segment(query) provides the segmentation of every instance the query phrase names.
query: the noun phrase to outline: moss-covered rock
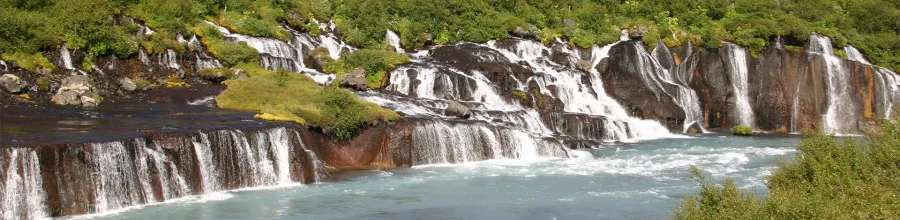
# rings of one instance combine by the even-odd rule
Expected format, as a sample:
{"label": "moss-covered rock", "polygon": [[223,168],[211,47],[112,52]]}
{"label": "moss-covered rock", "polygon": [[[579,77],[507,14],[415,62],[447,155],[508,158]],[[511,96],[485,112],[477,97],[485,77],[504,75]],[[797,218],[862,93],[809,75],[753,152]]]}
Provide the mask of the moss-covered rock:
{"label": "moss-covered rock", "polygon": [[753,135],[753,131],[752,128],[744,126],[739,125],[732,128],[733,132],[734,135],[745,136],[751,136]]}

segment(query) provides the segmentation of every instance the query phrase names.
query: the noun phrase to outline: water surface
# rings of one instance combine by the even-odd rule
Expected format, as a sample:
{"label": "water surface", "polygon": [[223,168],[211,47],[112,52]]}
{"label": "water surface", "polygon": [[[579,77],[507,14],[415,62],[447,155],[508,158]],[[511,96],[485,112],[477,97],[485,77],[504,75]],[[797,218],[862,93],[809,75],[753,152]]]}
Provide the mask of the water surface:
{"label": "water surface", "polygon": [[776,158],[793,156],[797,137],[731,137],[707,135],[693,138],[655,140],[574,151],[575,158],[544,158],[536,160],[497,160],[451,165],[432,165],[401,169],[346,172],[337,175],[337,182],[234,191],[191,197],[165,203],[145,206],[117,212],[89,216],[105,219],[555,219],[659,219],[670,215],[671,211],[685,196],[695,193],[699,187],[690,179],[689,166],[694,165],[721,182],[727,177],[733,178],[739,187],[760,194],[765,193],[764,181],[776,164]]}

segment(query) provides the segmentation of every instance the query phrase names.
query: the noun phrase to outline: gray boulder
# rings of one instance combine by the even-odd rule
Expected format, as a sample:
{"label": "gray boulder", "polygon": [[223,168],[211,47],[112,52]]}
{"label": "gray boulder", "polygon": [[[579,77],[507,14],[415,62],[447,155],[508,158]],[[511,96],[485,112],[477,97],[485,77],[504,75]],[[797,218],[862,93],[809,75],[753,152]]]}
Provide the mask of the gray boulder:
{"label": "gray boulder", "polygon": [[137,88],[137,86],[131,79],[127,78],[123,78],[119,80],[119,83],[122,87],[124,89],[127,91],[131,92],[136,90]]}
{"label": "gray boulder", "polygon": [[449,106],[445,109],[444,114],[450,116],[452,116],[465,119],[469,118],[471,115],[470,109],[464,105],[456,101],[450,101]]}
{"label": "gray boulder", "polygon": [[241,69],[234,69],[230,71],[232,72],[232,73],[235,77],[235,79],[239,79],[237,80],[249,78],[249,76],[246,71],[245,71]]}
{"label": "gray boulder", "polygon": [[101,98],[90,84],[90,79],[85,75],[73,75],[63,80],[62,85],[51,99],[55,103],[61,105],[72,105],[86,107],[95,107],[100,103]]}
{"label": "gray boulder", "polygon": [[364,90],[367,88],[366,73],[363,68],[357,68],[345,74],[338,79],[340,86],[357,90]]}
{"label": "gray boulder", "polygon": [[18,76],[11,74],[5,74],[1,76],[0,77],[0,87],[3,87],[4,90],[11,93],[18,93],[24,91],[27,86],[27,83],[19,78]]}
{"label": "gray boulder", "polygon": [[641,24],[633,26],[628,30],[629,37],[641,37],[645,35],[649,30],[649,27],[646,25]]}

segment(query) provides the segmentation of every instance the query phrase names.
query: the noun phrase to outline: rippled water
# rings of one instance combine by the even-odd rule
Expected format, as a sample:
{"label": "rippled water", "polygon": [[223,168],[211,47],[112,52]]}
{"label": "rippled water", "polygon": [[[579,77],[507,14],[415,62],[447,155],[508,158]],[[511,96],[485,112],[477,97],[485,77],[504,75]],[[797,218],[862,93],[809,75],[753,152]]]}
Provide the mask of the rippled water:
{"label": "rippled water", "polygon": [[554,219],[657,219],[667,217],[682,198],[697,191],[698,185],[690,180],[689,167],[693,164],[720,182],[727,177],[732,177],[740,187],[761,194],[765,192],[764,180],[774,166],[778,157],[791,157],[795,151],[796,137],[756,137],[752,138],[706,136],[695,138],[655,140],[574,152],[579,157],[570,159],[550,158],[526,161],[499,160],[453,165],[420,166],[408,169],[381,170],[349,172],[337,175],[340,181],[313,185],[290,185],[277,188],[253,189],[193,197],[157,205],[145,206],[117,212],[91,216],[97,218],[120,219]]}

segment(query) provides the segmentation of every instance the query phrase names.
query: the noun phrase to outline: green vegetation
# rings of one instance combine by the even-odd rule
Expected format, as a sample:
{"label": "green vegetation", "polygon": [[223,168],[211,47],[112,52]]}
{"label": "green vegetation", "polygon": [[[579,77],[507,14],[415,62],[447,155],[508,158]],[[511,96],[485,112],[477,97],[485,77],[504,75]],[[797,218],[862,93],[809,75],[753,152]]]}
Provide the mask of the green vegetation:
{"label": "green vegetation", "polygon": [[223,65],[232,66],[242,63],[258,63],[259,61],[258,51],[254,48],[249,46],[244,42],[234,42],[226,41],[220,32],[213,26],[207,24],[203,24],[194,28],[194,33],[201,37],[201,43],[207,48],[208,52],[217,58]]}
{"label": "green vegetation", "polygon": [[335,61],[329,62],[324,69],[329,72],[333,72],[340,76],[356,68],[360,67],[366,70],[366,78],[368,87],[376,89],[384,87],[386,74],[395,68],[395,66],[410,62],[410,57],[391,51],[368,49],[363,49],[353,53],[346,54]]}
{"label": "green vegetation", "polygon": [[871,132],[867,137],[842,139],[817,133],[807,134],[798,146],[799,151],[792,160],[778,162],[779,166],[768,180],[768,194],[764,199],[739,191],[730,179],[721,188],[702,176],[695,167],[693,172],[701,186],[700,193],[685,199],[675,211],[677,219],[895,219],[900,217],[900,157],[900,121],[882,122],[881,128]]}
{"label": "green vegetation", "polygon": [[40,91],[49,91],[50,89],[50,85],[51,81],[50,78],[49,78],[45,76],[41,76],[43,77],[39,77],[36,81],[36,84],[38,87]]}
{"label": "green vegetation", "polygon": [[[90,58],[103,55],[115,54],[119,57],[127,57],[135,53],[139,45],[151,52],[159,52],[166,48],[182,51],[183,45],[174,40],[177,33],[188,36],[207,19],[238,33],[288,40],[290,36],[279,24],[287,24],[297,30],[318,34],[318,21],[333,20],[348,43],[361,48],[378,49],[384,46],[384,32],[390,28],[400,35],[402,45],[407,48],[421,47],[430,41],[439,44],[467,41],[481,42],[508,37],[510,32],[520,27],[545,42],[557,37],[568,39],[571,44],[584,47],[617,41],[620,29],[643,30],[643,40],[652,47],[659,38],[671,47],[688,41],[707,47],[718,47],[721,41],[731,41],[749,48],[755,53],[766,47],[773,38],[781,35],[789,47],[804,46],[811,31],[832,37],[835,48],[850,43],[860,49],[876,64],[900,71],[900,2],[887,0],[787,0],[781,1],[729,0],[629,0],[625,1],[593,0],[457,0],[436,1],[418,0],[375,1],[369,0],[257,0],[69,0],[47,1],[0,0],[0,54],[19,53],[31,54],[58,46],[60,42],[67,42],[70,48],[87,52]],[[242,54],[247,50],[225,51],[233,45],[205,39],[207,45],[218,45],[218,55]],[[133,37],[140,22],[157,31],[152,36]],[[233,66],[243,57],[226,57]]]}
{"label": "green vegetation", "polygon": [[224,81],[228,88],[216,98],[217,106],[224,108],[260,113],[255,117],[266,120],[285,121],[321,127],[326,134],[338,140],[345,140],[354,137],[366,124],[381,121],[397,120],[400,116],[392,111],[381,108],[375,104],[361,100],[354,95],[342,89],[335,87],[320,87],[310,78],[301,74],[290,73],[284,70],[270,71],[249,65],[240,66],[252,76],[246,79]]}
{"label": "green vegetation", "polygon": [[55,70],[55,65],[47,58],[40,53],[28,54],[21,52],[14,53],[5,53],[0,56],[3,60],[12,61],[16,62],[21,68],[31,71],[36,71],[39,69],[44,69],[50,71]]}
{"label": "green vegetation", "polygon": [[753,133],[752,128],[745,126],[740,125],[733,127],[733,133],[734,135],[749,136],[753,135]]}

